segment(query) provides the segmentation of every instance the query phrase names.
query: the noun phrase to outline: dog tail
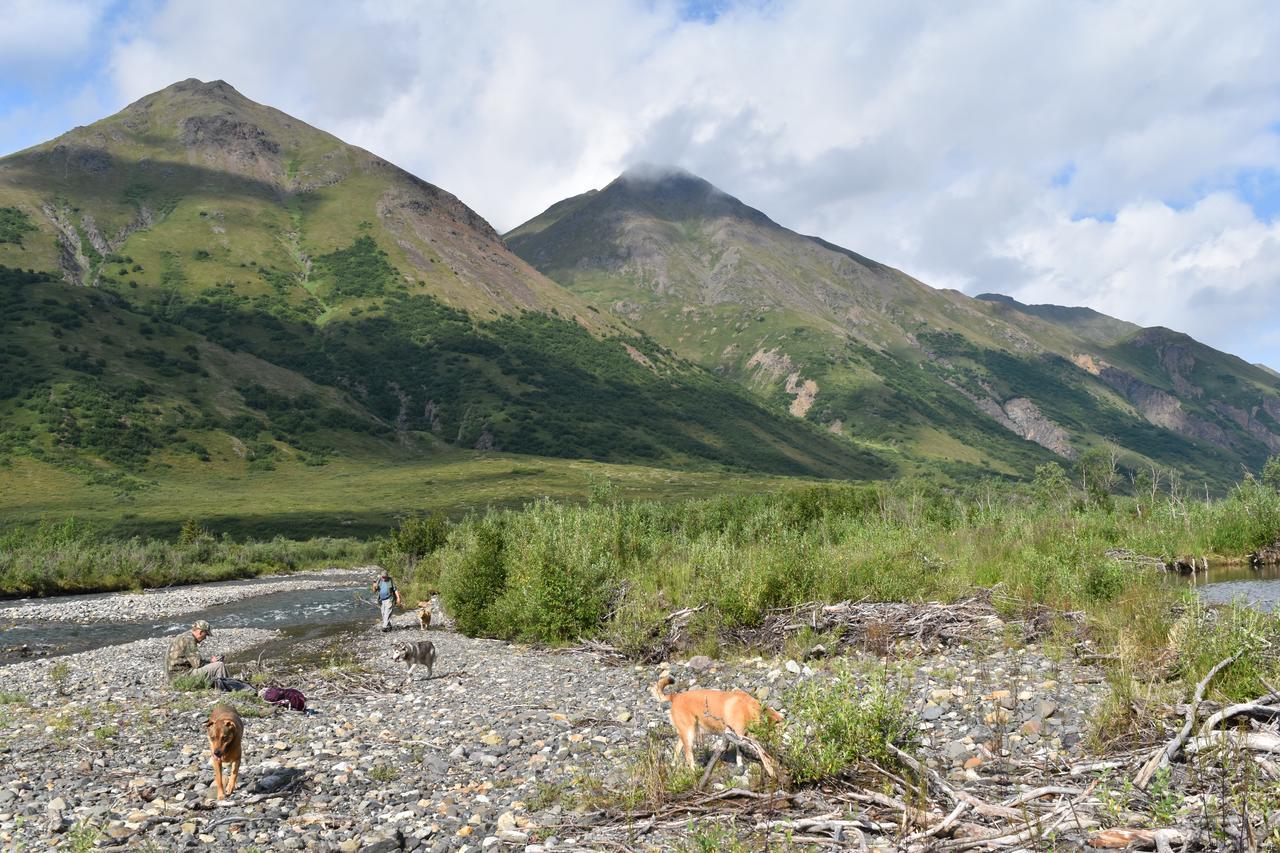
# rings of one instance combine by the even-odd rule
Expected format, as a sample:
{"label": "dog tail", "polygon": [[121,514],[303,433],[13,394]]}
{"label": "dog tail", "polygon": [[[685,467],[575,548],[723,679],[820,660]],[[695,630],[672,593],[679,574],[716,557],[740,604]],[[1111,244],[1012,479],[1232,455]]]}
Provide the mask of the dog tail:
{"label": "dog tail", "polygon": [[651,694],[660,702],[670,702],[672,698],[664,693],[665,688],[674,683],[674,679],[669,674],[663,676],[651,686]]}

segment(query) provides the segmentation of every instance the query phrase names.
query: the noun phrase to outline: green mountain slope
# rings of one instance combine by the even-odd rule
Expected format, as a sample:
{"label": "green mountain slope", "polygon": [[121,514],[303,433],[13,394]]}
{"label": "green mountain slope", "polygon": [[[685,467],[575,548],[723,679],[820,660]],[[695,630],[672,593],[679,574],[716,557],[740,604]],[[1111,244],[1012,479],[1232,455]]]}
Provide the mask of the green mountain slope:
{"label": "green mountain slope", "polygon": [[442,445],[569,457],[698,467],[707,465],[816,476],[884,477],[892,465],[813,428],[801,429],[732,383],[687,362],[546,278],[515,256],[484,220],[447,192],[279,111],[249,101],[225,83],[188,80],[141,99],[116,115],[0,160],[0,383],[0,458],[26,454],[93,477],[144,483],[149,465],[227,465],[258,475],[280,465],[322,464],[338,455],[385,459],[433,454]]}
{"label": "green mountain slope", "polygon": [[1092,446],[1111,445],[1132,465],[1152,462],[1216,484],[1229,484],[1242,464],[1255,469],[1280,446],[1280,384],[1266,371],[1163,330],[1145,330],[1087,309],[1023,305],[1003,297],[970,298],[958,292],[934,289],[898,271],[828,242],[792,232],[693,175],[646,167],[628,172],[605,187],[561,202],[505,235],[509,246],[532,265],[585,299],[620,315],[678,353],[741,383],[856,445],[893,449],[908,466],[965,475],[992,470],[1026,475],[1046,460],[1074,461]]}

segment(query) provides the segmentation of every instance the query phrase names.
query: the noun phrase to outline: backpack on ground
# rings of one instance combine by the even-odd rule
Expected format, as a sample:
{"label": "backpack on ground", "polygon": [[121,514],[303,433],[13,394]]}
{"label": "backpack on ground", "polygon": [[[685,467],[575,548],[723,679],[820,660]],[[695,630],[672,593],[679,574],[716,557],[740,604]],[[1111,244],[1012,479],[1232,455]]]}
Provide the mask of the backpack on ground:
{"label": "backpack on ground", "polygon": [[226,692],[247,691],[254,691],[255,689],[253,685],[242,680],[228,677],[218,677],[213,679],[212,686],[217,690]]}
{"label": "backpack on ground", "polygon": [[304,712],[306,708],[306,698],[302,692],[293,688],[269,687],[262,692],[262,699],[267,702],[282,707],[287,707],[295,711]]}

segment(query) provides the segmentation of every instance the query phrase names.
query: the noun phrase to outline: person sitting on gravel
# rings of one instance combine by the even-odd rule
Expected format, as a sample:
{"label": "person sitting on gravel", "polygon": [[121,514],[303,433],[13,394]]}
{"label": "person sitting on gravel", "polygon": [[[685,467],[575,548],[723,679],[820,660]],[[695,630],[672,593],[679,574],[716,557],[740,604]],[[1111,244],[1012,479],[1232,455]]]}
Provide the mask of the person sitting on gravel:
{"label": "person sitting on gravel", "polygon": [[381,612],[381,631],[386,632],[391,631],[390,619],[392,612],[393,601],[396,606],[402,606],[400,594],[388,571],[383,569],[379,578],[372,587],[377,594]]}
{"label": "person sitting on gravel", "polygon": [[200,676],[212,686],[215,679],[227,677],[227,670],[222,656],[214,656],[208,660],[201,659],[196,646],[212,634],[208,621],[199,620],[192,624],[191,629],[176,636],[170,645],[166,660],[166,674],[171,683],[176,677],[189,674]]}

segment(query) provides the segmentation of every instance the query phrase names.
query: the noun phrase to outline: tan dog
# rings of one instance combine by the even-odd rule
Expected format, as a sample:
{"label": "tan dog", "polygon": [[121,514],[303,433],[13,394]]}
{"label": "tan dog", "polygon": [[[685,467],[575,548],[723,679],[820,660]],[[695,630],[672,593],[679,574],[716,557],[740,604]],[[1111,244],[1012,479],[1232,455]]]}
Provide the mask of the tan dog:
{"label": "tan dog", "polygon": [[421,631],[427,631],[429,627],[431,618],[431,600],[418,602],[419,611],[418,616]]}
{"label": "tan dog", "polygon": [[[217,799],[221,800],[233,793],[236,785],[242,752],[243,730],[243,723],[237,711],[232,706],[221,704],[214,707],[206,724],[216,785]],[[229,783],[224,790],[222,767],[223,762],[230,764],[230,776]]]}
{"label": "tan dog", "polygon": [[[689,768],[694,768],[693,746],[700,729],[722,733],[726,727],[741,736],[745,734],[748,727],[760,718],[762,707],[758,700],[742,690],[726,691],[707,689],[696,689],[667,695],[663,690],[675,681],[670,675],[663,675],[651,688],[652,695],[660,701],[670,703],[669,717],[676,730]],[[775,710],[765,707],[764,711],[773,721],[782,722],[782,716]]]}

